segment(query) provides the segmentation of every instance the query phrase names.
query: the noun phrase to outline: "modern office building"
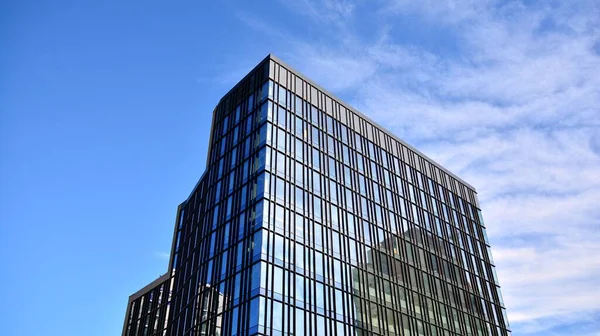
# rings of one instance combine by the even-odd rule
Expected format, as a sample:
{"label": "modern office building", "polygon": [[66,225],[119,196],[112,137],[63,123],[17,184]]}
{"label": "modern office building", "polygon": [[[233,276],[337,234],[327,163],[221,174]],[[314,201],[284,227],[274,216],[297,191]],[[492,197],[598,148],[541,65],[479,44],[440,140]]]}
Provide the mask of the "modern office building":
{"label": "modern office building", "polygon": [[178,208],[170,262],[165,274],[129,298],[123,333],[127,336],[240,335],[412,335],[421,336],[510,335],[508,323],[475,189],[359,112],[338,99],[275,57],[269,55],[221,99],[214,110],[206,170],[189,196]]}

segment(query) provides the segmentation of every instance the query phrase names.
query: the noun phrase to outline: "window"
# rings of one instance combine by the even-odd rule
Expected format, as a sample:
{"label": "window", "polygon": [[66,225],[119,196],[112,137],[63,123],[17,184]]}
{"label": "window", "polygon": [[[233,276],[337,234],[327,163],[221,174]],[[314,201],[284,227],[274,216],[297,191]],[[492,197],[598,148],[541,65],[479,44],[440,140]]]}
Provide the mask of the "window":
{"label": "window", "polygon": [[314,200],[314,215],[317,220],[321,220],[322,216],[321,201],[321,199],[317,197],[315,197]]}
{"label": "window", "polygon": [[273,303],[273,330],[278,331],[282,331],[283,329],[283,307],[282,303],[276,301],[272,301]]}
{"label": "window", "polygon": [[312,131],[312,135],[311,139],[313,144],[317,146],[317,147],[320,146],[320,133],[318,129],[314,126],[311,127]]}
{"label": "window", "polygon": [[361,136],[357,133],[355,133],[355,148],[358,152],[362,152],[362,143]]}
{"label": "window", "polygon": [[222,135],[225,135],[227,133],[228,127],[228,117],[226,117],[223,119],[222,128]]}
{"label": "window", "polygon": [[280,200],[284,200],[285,198],[285,183],[283,179],[279,178],[277,178],[276,181],[276,190],[275,194],[276,198]]}
{"label": "window", "polygon": [[304,246],[300,244],[296,243],[295,246],[295,262],[296,262],[295,266],[301,269],[304,269]]}
{"label": "window", "polygon": [[320,113],[316,107],[312,105],[311,106],[311,120],[314,125],[319,125],[319,121]]}
{"label": "window", "polygon": [[319,172],[313,171],[313,189],[314,193],[319,194],[321,193],[321,180]]}
{"label": "window", "polygon": [[323,261],[323,254],[317,251],[315,251],[315,268],[314,270],[316,275],[319,276],[323,277],[324,276]]}
{"label": "window", "polygon": [[322,225],[318,223],[314,223],[314,242],[316,247],[321,247],[323,246],[323,242]]}
{"label": "window", "polygon": [[304,238],[304,220],[302,216],[298,214],[296,214],[295,219],[295,231],[296,239],[297,239],[302,241]]}
{"label": "window", "polygon": [[296,116],[295,119],[295,134],[301,137],[303,136],[303,123],[302,119]]}
{"label": "window", "polygon": [[286,132],[281,129],[277,129],[277,142],[276,144],[278,149],[285,151],[286,149]]}
{"label": "window", "polygon": [[337,186],[337,185],[333,180],[329,180],[329,189],[331,202],[335,203],[336,204],[338,203]]}
{"label": "window", "polygon": [[328,170],[329,175],[332,179],[336,179],[336,163],[334,159],[330,157],[329,158],[329,172]]}
{"label": "window", "polygon": [[[348,146],[344,145],[342,147],[342,155],[343,163],[350,165],[350,159],[349,150]],[[345,141],[344,143],[346,143]]]}
{"label": "window", "polygon": [[[317,309],[323,311],[325,307],[324,289],[322,284],[320,282],[316,282],[316,288],[315,292],[316,296],[316,303]],[[324,330],[324,325],[320,326],[319,325],[319,330]]]}
{"label": "window", "polygon": [[296,187],[295,198],[295,203],[296,209],[302,211],[304,208],[304,200],[303,198],[304,194],[302,189],[298,187]]}
{"label": "window", "polygon": [[295,110],[296,114],[301,115],[302,115],[303,108],[304,102],[299,96],[296,96],[295,99]]}
{"label": "window", "polygon": [[276,205],[275,210],[275,227],[279,229],[283,230],[284,222],[284,217],[285,211],[283,207],[279,205]]}
{"label": "window", "polygon": [[261,262],[257,263],[252,266],[251,281],[252,281],[251,286],[251,291],[259,290],[260,286],[261,274],[261,267],[266,267],[266,264],[265,264]]}
{"label": "window", "polygon": [[296,183],[302,186],[303,184],[304,186],[303,173],[303,165],[297,162],[295,164],[295,179]]}
{"label": "window", "polygon": [[278,101],[282,106],[286,106],[287,100],[287,91],[284,87],[280,86],[278,86]]}
{"label": "window", "polygon": [[331,116],[327,115],[326,120],[327,118],[327,133],[331,135],[335,135],[334,134],[333,120]]}
{"label": "window", "polygon": [[272,98],[273,94],[272,95],[273,89],[273,83],[270,81],[268,81],[263,84],[263,86],[259,89],[258,94],[259,102],[261,102],[267,98],[268,97]]}
{"label": "window", "polygon": [[327,136],[328,145],[327,150],[329,154],[335,155],[336,150],[335,149],[335,142],[336,142],[331,136]]}
{"label": "window", "polygon": [[258,123],[262,122],[266,120],[270,120],[272,115],[272,106],[271,102],[268,102],[268,101],[261,105],[261,106],[259,110],[259,118]]}
{"label": "window", "polygon": [[295,155],[296,159],[302,162],[303,160],[304,162],[303,153],[303,142],[297,139],[295,139]]}
{"label": "window", "polygon": [[232,314],[232,320],[231,318],[232,324],[231,322],[232,330],[232,335],[237,335],[238,317],[238,309],[237,307],[233,309]]}
{"label": "window", "polygon": [[277,152],[276,161],[277,167],[277,171],[278,175],[283,176],[285,176],[285,167],[286,159],[285,155],[279,152]]}
{"label": "window", "polygon": [[284,262],[284,240],[283,236],[275,235],[274,244],[274,257],[276,261]]}
{"label": "window", "polygon": [[277,106],[277,121],[278,125],[282,127],[282,128],[286,128],[286,117],[287,111],[283,108],[279,106]]}
{"label": "window", "polygon": [[339,226],[338,207],[334,205],[330,205],[331,209],[330,214],[331,218],[330,218],[332,226],[335,228],[339,227]]}
{"label": "window", "polygon": [[320,153],[318,149],[314,148],[312,148],[312,160],[313,166],[315,169],[319,169],[321,168],[320,163]]}
{"label": "window", "polygon": [[334,254],[334,255],[339,257],[340,253],[340,240],[339,233],[335,232],[337,231],[332,231],[332,246]]}
{"label": "window", "polygon": [[296,318],[295,335],[305,335],[304,320],[304,312],[301,308],[296,308],[295,311]]}
{"label": "window", "polygon": [[[250,316],[259,316],[261,308],[260,301],[259,303],[259,298],[254,298],[250,303]],[[249,326],[252,327],[256,325],[254,325]],[[254,320],[254,321],[258,322],[258,321]],[[262,321],[262,320],[260,321],[261,323]]]}

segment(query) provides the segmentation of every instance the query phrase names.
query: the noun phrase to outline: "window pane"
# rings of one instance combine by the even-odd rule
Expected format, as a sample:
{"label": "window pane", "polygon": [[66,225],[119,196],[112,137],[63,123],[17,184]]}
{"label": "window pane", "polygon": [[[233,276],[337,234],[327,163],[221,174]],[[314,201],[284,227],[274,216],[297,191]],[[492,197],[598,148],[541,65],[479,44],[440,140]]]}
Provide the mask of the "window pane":
{"label": "window pane", "polygon": [[276,266],[268,266],[272,268],[273,272],[273,291],[276,295],[280,297],[283,292],[283,286],[284,282],[283,275],[283,269]]}
{"label": "window pane", "polygon": [[304,269],[304,246],[301,245],[296,243],[295,256],[296,265],[295,266],[300,268],[303,269]]}
{"label": "window pane", "polygon": [[303,146],[303,142],[297,139],[295,141],[295,155],[296,159],[300,161],[304,161],[304,155]]}
{"label": "window pane", "polygon": [[312,148],[312,161],[314,169],[320,169],[320,155],[319,151],[315,148]]}
{"label": "window pane", "polygon": [[277,260],[281,262],[283,262],[284,254],[284,238],[278,235],[275,235],[274,252],[274,256],[275,260]]}
{"label": "window pane", "polygon": [[277,331],[282,331],[283,327],[282,325],[283,319],[283,307],[282,303],[275,301],[273,301],[273,329]]}
{"label": "window pane", "polygon": [[301,308],[296,308],[296,324],[295,335],[305,335],[304,322],[304,312]]}

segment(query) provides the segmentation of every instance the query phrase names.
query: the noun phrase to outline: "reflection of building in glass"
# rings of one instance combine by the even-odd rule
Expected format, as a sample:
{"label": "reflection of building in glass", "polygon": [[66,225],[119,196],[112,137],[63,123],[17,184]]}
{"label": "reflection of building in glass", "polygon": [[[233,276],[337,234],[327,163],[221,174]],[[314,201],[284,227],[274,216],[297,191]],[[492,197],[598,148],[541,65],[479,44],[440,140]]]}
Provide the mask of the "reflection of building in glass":
{"label": "reflection of building in glass", "polygon": [[[406,315],[416,320],[417,331],[422,330],[427,335],[426,327],[421,320],[435,319],[437,303],[429,297],[441,297],[444,289],[438,284],[445,279],[454,283],[449,289],[449,300],[453,314],[452,318],[441,319],[443,325],[453,319],[460,329],[460,320],[468,321],[470,314],[485,319],[484,305],[479,298],[481,294],[476,287],[471,285],[468,272],[464,272],[460,267],[462,261],[446,253],[444,241],[445,240],[415,226],[400,234],[379,242],[371,248],[367,248],[366,264],[356,269],[354,277],[354,289],[366,288],[369,292],[361,294],[359,289],[357,295],[366,295],[375,302],[381,296],[384,302],[394,304],[394,295],[399,303],[401,315]],[[357,326],[381,332],[381,323],[386,323],[388,330],[395,330],[397,325],[393,318],[382,317],[371,312],[370,320],[358,321]],[[486,325],[481,323],[475,326],[478,334],[487,335]],[[360,282],[365,278],[358,276],[360,270],[376,274],[368,277],[366,283]],[[384,286],[377,286],[376,276],[383,278]],[[358,315],[362,315],[362,306],[357,305]],[[410,333],[409,328],[405,328],[404,333]],[[402,260],[403,255],[407,258]]]}
{"label": "reflection of building in glass", "polygon": [[[419,335],[509,335],[508,325],[475,190],[463,181],[272,56],[268,57],[221,99],[214,111],[206,171],[188,198],[178,209],[169,273],[131,296],[123,335]],[[169,288],[170,299],[157,305],[165,309],[141,308],[157,288]]]}
{"label": "reflection of building in glass", "polygon": [[224,294],[218,291],[218,289],[209,285],[205,285],[205,289],[198,298],[197,304],[199,308],[200,316],[200,320],[207,320],[209,316],[216,316],[215,322],[210,329],[208,324],[202,324],[199,331],[199,335],[214,335],[218,336],[221,335],[222,325],[222,316],[223,310],[226,304],[226,298]]}

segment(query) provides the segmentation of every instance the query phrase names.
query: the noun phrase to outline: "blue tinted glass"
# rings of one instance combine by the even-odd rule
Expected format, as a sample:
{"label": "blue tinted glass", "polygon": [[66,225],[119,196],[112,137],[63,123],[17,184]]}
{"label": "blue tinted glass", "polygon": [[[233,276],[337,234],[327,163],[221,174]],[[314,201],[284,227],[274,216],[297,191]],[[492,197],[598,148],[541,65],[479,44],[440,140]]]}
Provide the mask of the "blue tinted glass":
{"label": "blue tinted glass", "polygon": [[274,250],[274,255],[275,259],[282,262],[284,258],[284,238],[278,235],[275,235]]}
{"label": "blue tinted glass", "polygon": [[284,87],[280,86],[278,86],[278,101],[282,106],[286,106],[287,98],[287,91]]}
{"label": "blue tinted glass", "polygon": [[259,115],[259,123],[265,120],[271,119],[271,111],[272,107],[271,103],[267,101],[261,105]]}
{"label": "blue tinted glass", "polygon": [[295,313],[296,318],[295,335],[305,335],[304,322],[304,312],[301,308],[296,308]]}
{"label": "blue tinted glass", "polygon": [[275,225],[276,229],[283,230],[284,224],[284,219],[285,221],[284,215],[285,217],[285,212],[283,207],[279,205],[276,205],[275,214]]}
{"label": "blue tinted glass", "polygon": [[322,217],[321,206],[321,202],[319,198],[315,198],[314,207],[314,214],[315,218],[320,220]]}
{"label": "blue tinted glass", "polygon": [[231,321],[232,321],[231,325],[232,331],[232,335],[237,335],[238,319],[238,307],[234,308],[232,312],[232,316]]}
{"label": "blue tinted glass", "polygon": [[285,196],[285,183],[283,179],[277,178],[276,183],[276,198],[279,199],[283,200]]}
{"label": "blue tinted glass", "polygon": [[[259,316],[259,312],[260,308],[259,298],[254,298],[250,303],[250,315],[248,316],[254,317]],[[256,326],[259,322],[257,318],[254,318],[250,319],[250,327]]]}
{"label": "blue tinted glass", "polygon": [[263,230],[259,230],[254,234],[253,239],[253,260],[256,259],[260,259],[261,249],[263,237]]}
{"label": "blue tinted glass", "polygon": [[286,142],[286,133],[282,129],[278,129],[277,132],[277,148],[283,151],[285,151],[286,147],[285,148]]}
{"label": "blue tinted glass", "polygon": [[296,203],[296,208],[299,209],[304,209],[304,203],[303,194],[303,190],[300,188],[296,187],[295,199]]}
{"label": "blue tinted glass", "polygon": [[262,263],[257,263],[252,266],[251,281],[251,291],[254,291],[259,289],[261,281],[261,269]]}
{"label": "blue tinted glass", "polygon": [[273,83],[270,81],[266,81],[260,89],[258,94],[259,100],[260,103],[268,97],[271,97],[272,99]]}
{"label": "blue tinted glass", "polygon": [[296,159],[302,162],[304,161],[303,154],[303,142],[299,140],[296,139],[295,142],[295,153]]}
{"label": "blue tinted glass", "polygon": [[312,130],[312,143],[318,146],[319,146],[320,140],[319,138],[320,134],[319,130],[315,127],[313,125]]}
{"label": "blue tinted glass", "polygon": [[285,176],[285,164],[286,162],[285,155],[279,152],[277,152],[276,160],[277,168],[278,175],[283,176]]}
{"label": "blue tinted glass", "polygon": [[313,148],[312,151],[312,163],[314,168],[316,169],[320,169],[320,155],[319,151],[315,148]]}
{"label": "blue tinted glass", "polygon": [[210,260],[207,265],[207,279],[206,284],[212,284],[212,265],[213,261],[211,260]]}
{"label": "blue tinted glass", "polygon": [[318,109],[314,106],[311,105],[311,122],[312,120],[313,124],[318,125],[319,123],[319,113]]}
{"label": "blue tinted glass", "polygon": [[221,274],[224,275],[225,275],[228,270],[227,268],[228,262],[228,252],[226,251],[222,253],[221,260],[222,260],[221,267]]}
{"label": "blue tinted glass", "polygon": [[303,269],[304,269],[304,248],[302,245],[298,244],[296,244],[295,255],[295,260],[296,264],[295,266],[300,268]]}
{"label": "blue tinted glass", "polygon": [[264,195],[265,181],[265,174],[263,171],[256,180],[255,185],[256,183],[256,198],[260,198]]}
{"label": "blue tinted glass", "polygon": [[262,227],[263,225],[263,205],[264,207],[263,201],[261,201],[257,203],[255,207],[255,215],[254,228]]}
{"label": "blue tinted glass", "polygon": [[336,177],[336,166],[335,161],[333,158],[329,157],[329,174],[331,178],[335,179]]}
{"label": "blue tinted glass", "polygon": [[313,171],[313,190],[316,194],[320,194],[321,192],[321,180],[319,172]]}
{"label": "blue tinted glass", "polygon": [[299,136],[303,136],[303,120],[298,117],[296,117],[295,120],[295,133]]}
{"label": "blue tinted glass", "polygon": [[273,329],[277,331],[282,331],[283,329],[283,324],[282,326],[283,318],[283,306],[280,302],[274,301],[273,302]]}
{"label": "blue tinted glass", "polygon": [[286,117],[287,113],[285,109],[281,107],[278,106],[277,109],[277,122],[281,127],[285,128],[286,126]]}
{"label": "blue tinted glass", "polygon": [[[249,112],[253,109],[254,105],[254,96],[252,93],[248,98],[247,103],[247,107],[246,105],[247,111],[248,112]],[[239,119],[239,116],[236,116],[236,123]]]}
{"label": "blue tinted glass", "polygon": [[324,275],[323,264],[323,254],[317,251],[315,251],[315,272],[317,276],[322,276]]}
{"label": "blue tinted glass", "polygon": [[301,240],[305,239],[304,238],[304,232],[303,217],[298,214],[296,216],[295,225],[296,231],[295,229],[296,239]]}

